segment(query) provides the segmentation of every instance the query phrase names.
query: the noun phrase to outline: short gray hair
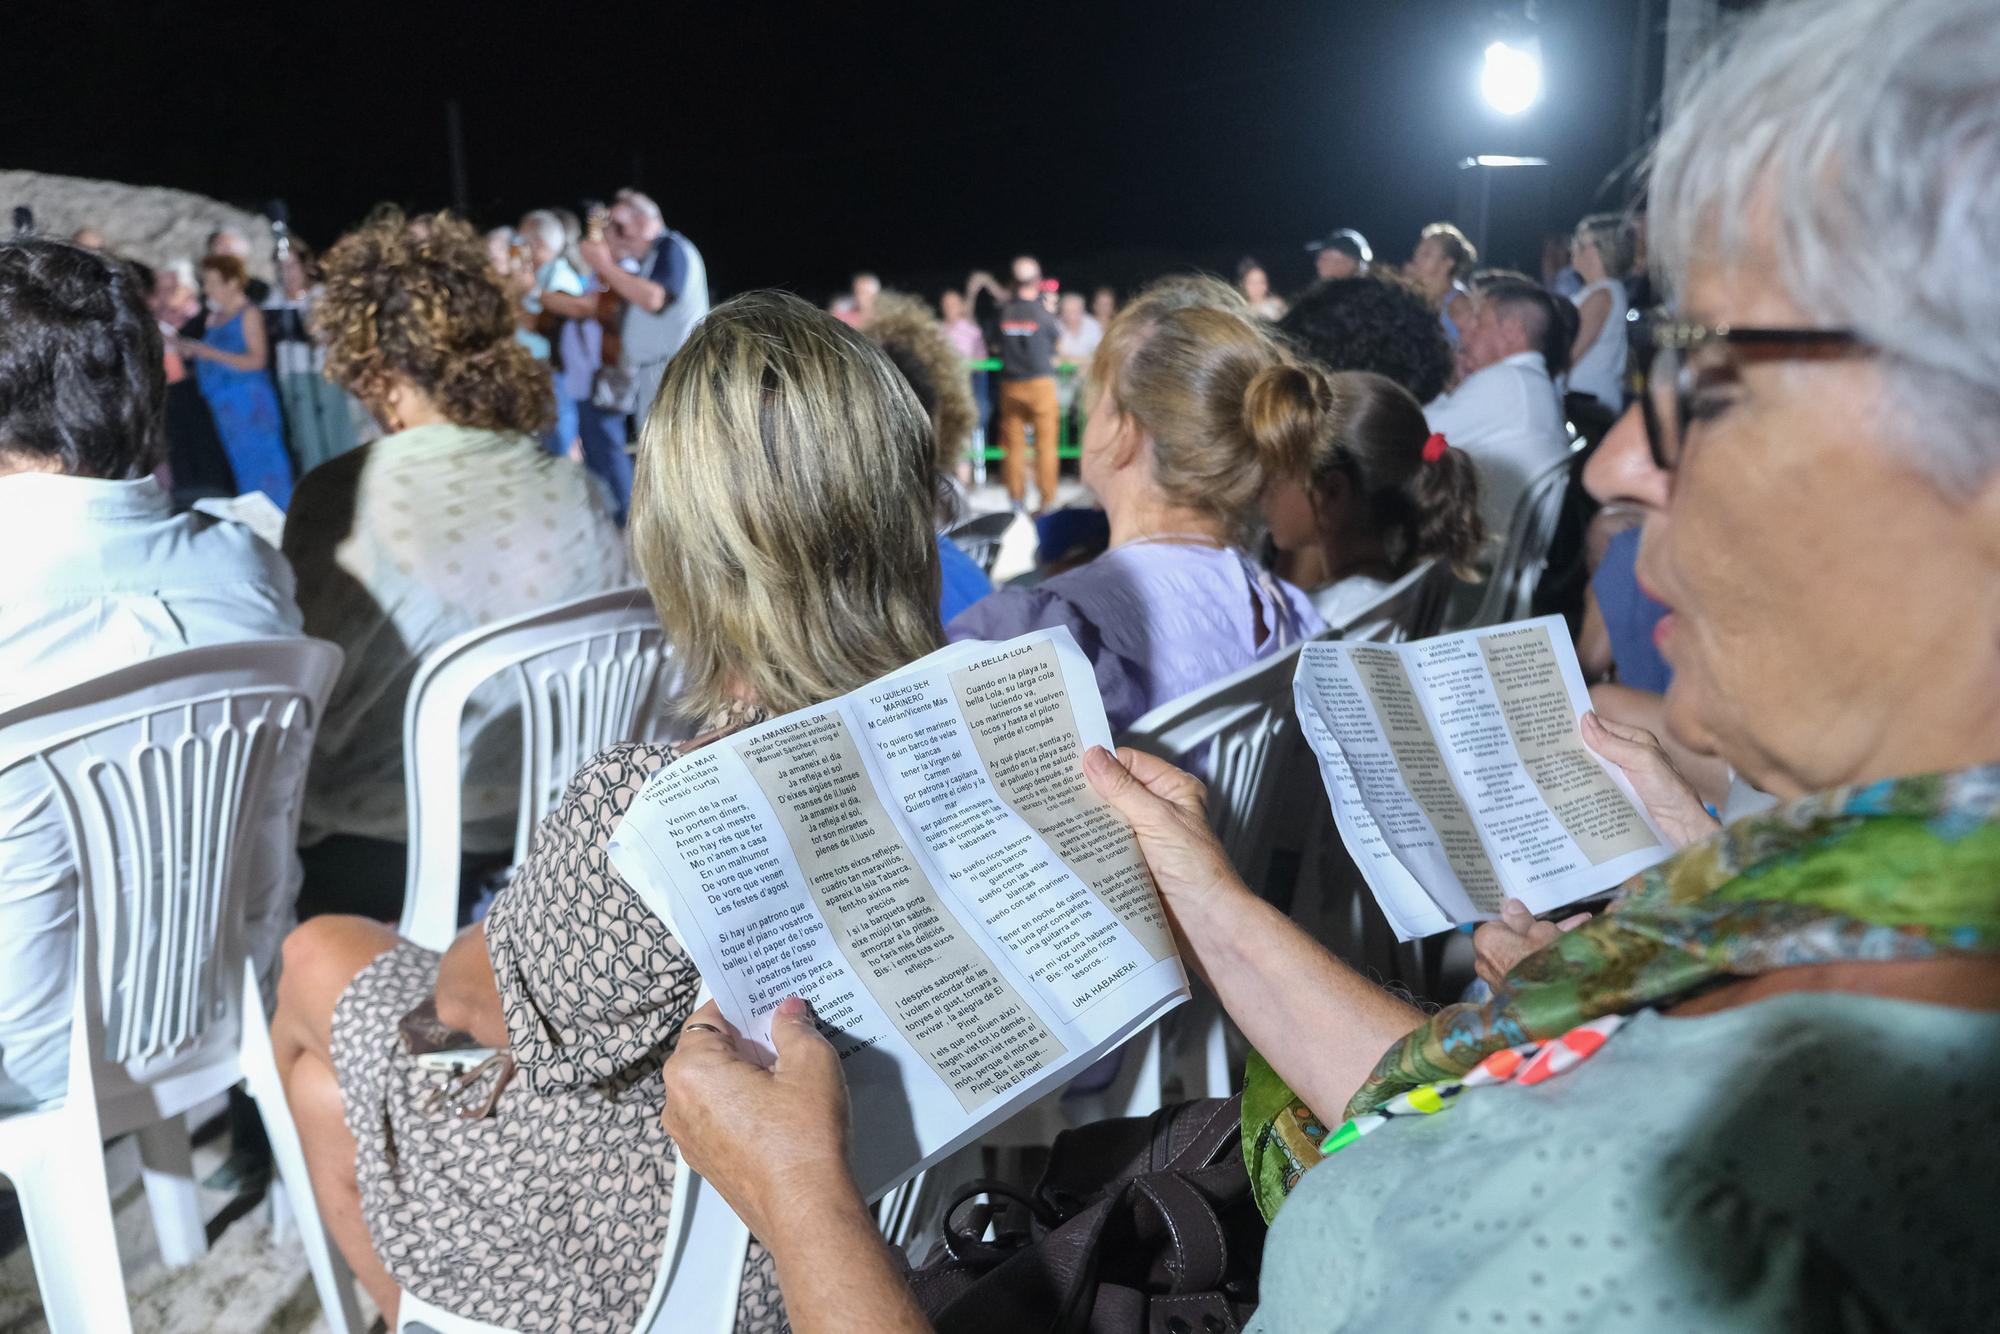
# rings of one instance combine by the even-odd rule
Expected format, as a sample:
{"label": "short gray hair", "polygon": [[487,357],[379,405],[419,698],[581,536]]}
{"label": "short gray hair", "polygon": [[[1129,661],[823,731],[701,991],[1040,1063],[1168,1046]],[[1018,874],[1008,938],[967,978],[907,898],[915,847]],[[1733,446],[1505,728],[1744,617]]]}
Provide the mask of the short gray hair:
{"label": "short gray hair", "polygon": [[521,219],[521,232],[525,235],[536,237],[551,250],[560,254],[568,243],[562,220],[549,210],[533,210]]}
{"label": "short gray hair", "polygon": [[1743,22],[1725,48],[1712,52],[1679,98],[1654,154],[1649,219],[1653,259],[1671,290],[1681,290],[1694,259],[1727,263],[1754,260],[1752,217],[1772,218],[1779,277],[1789,295],[1814,322],[1853,328],[1881,353],[1899,427],[1935,477],[1954,486],[1979,482],[2000,459],[2000,124],[2000,17],[1989,0],[1782,0]]}
{"label": "short gray hair", "polygon": [[614,201],[632,207],[656,223],[664,225],[664,219],[660,208],[651,197],[635,189],[627,188],[618,191],[614,197]]}

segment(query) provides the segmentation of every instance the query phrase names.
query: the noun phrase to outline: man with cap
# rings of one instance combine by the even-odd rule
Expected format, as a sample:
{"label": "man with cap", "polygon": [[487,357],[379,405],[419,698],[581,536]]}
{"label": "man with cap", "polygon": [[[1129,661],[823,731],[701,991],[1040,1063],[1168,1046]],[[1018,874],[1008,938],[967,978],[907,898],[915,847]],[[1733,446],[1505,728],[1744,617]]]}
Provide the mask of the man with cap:
{"label": "man with cap", "polygon": [[1366,273],[1372,261],[1372,250],[1367,241],[1359,232],[1348,228],[1337,228],[1324,237],[1308,242],[1304,249],[1315,254],[1316,276],[1322,281],[1356,276]]}

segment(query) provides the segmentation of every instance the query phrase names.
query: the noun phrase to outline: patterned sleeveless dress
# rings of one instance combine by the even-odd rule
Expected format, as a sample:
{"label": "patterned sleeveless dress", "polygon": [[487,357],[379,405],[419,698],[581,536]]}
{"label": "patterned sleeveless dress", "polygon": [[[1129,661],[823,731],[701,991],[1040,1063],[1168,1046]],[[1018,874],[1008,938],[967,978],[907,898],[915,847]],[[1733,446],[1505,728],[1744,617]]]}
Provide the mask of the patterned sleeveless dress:
{"label": "patterned sleeveless dress", "polygon": [[[363,1211],[377,1252],[400,1286],[449,1311],[524,1333],[630,1334],[656,1278],[674,1175],[674,1149],[659,1124],[664,1096],[659,1072],[695,1002],[699,974],[679,944],[609,864],[606,844],[629,804],[653,773],[699,743],[670,748],[625,743],[587,763],[537,832],[529,855],[485,919],[486,937],[518,1070],[488,1117],[474,1121],[425,1104],[450,1076],[420,1068],[405,1050],[397,1026],[404,1015],[434,994],[439,955],[404,941],[371,963],[342,995],[333,1016],[332,1049],[349,1128],[355,1137]],[[775,1334],[787,1327],[769,1254],[753,1240],[736,1328],[739,1334]],[[725,722],[731,731],[755,719],[741,712]]]}

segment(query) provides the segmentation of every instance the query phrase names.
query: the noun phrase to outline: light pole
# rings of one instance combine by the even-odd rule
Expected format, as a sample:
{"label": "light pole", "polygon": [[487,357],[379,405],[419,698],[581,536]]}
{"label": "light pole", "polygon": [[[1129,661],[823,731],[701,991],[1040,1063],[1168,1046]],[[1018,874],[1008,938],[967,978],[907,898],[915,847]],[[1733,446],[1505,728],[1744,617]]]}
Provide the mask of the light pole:
{"label": "light pole", "polygon": [[1548,163],[1543,157],[1519,155],[1536,137],[1524,120],[1544,93],[1544,74],[1535,0],[1519,0],[1492,14],[1476,80],[1480,97],[1492,115],[1515,126],[1498,137],[1513,142],[1513,153],[1484,153],[1461,160],[1457,171],[1458,220],[1488,263],[1519,267],[1539,240],[1540,225],[1547,209]]}

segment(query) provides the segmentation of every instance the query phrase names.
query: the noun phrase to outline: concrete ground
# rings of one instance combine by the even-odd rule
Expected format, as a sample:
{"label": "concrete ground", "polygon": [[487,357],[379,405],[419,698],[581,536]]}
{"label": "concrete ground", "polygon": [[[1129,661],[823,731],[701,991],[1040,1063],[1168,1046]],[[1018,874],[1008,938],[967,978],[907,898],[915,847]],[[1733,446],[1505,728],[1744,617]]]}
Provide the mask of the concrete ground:
{"label": "concrete ground", "polygon": [[[107,1161],[122,1268],[135,1334],[327,1334],[295,1228],[284,1244],[273,1244],[269,1209],[262,1196],[237,1196],[204,1190],[201,1195],[210,1235],[210,1253],[192,1265],[171,1269],[161,1262],[139,1177],[136,1142],[128,1137],[109,1146]],[[43,1334],[47,1330],[16,1201],[10,1189],[0,1188],[0,1334]],[[195,1175],[202,1178],[221,1164],[229,1147],[221,1100],[196,1118]],[[372,1320],[376,1312],[364,1294],[361,1299],[365,1317]]]}

